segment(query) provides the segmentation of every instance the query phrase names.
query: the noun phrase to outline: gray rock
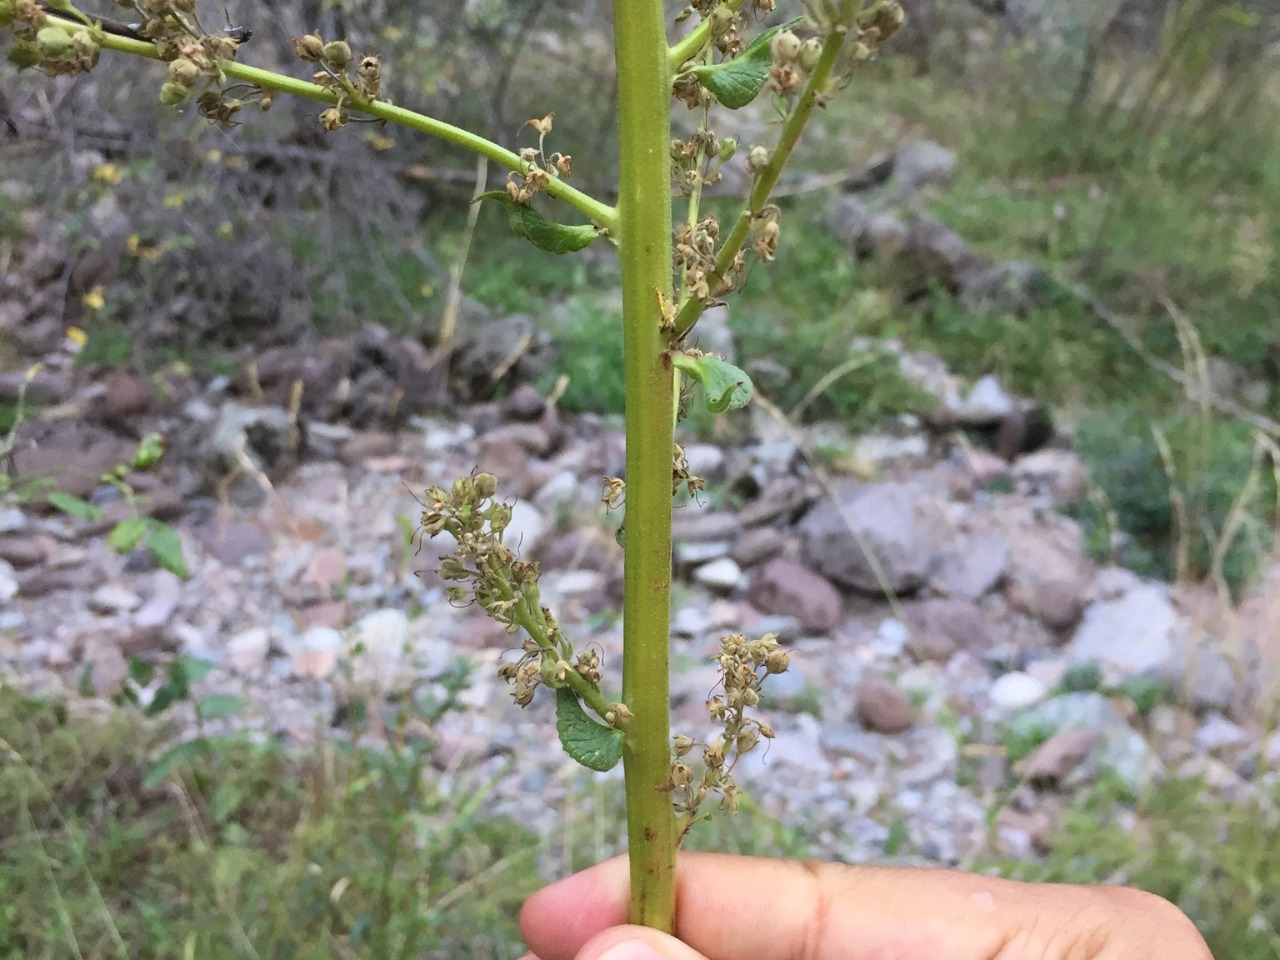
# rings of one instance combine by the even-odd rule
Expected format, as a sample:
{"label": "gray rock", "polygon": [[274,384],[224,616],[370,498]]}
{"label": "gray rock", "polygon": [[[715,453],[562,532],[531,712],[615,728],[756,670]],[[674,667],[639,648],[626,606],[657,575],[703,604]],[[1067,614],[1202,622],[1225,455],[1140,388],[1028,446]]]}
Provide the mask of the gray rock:
{"label": "gray rock", "polygon": [[939,592],[952,597],[977,599],[996,589],[1005,578],[1010,554],[1010,544],[1006,537],[993,533],[978,533],[962,536],[948,543],[941,551],[930,578],[931,586]]}
{"label": "gray rock", "polygon": [[151,589],[144,603],[133,614],[133,630],[160,630],[172,619],[182,597],[182,582],[167,570],[160,570],[151,574]]}
{"label": "gray rock", "polygon": [[883,763],[887,754],[888,740],[883,735],[869,731],[862,726],[850,723],[822,724],[820,743],[825,752],[834,758],[847,757],[866,767],[877,767]]}
{"label": "gray rock", "polygon": [[877,627],[869,647],[876,656],[891,659],[895,659],[901,656],[910,641],[910,631],[906,625],[896,618],[890,617],[881,621]]}
{"label": "gray rock", "polygon": [[978,657],[992,647],[995,642],[985,615],[974,601],[958,598],[937,598],[923,601],[909,605],[906,611],[907,620],[912,634],[910,644],[912,652],[918,659],[944,661],[962,649]]}
{"label": "gray rock", "polygon": [[853,451],[853,456],[856,461],[878,468],[896,464],[908,464],[921,463],[927,456],[929,451],[928,440],[922,434],[913,434],[901,437],[887,434],[872,434],[864,434],[856,440]]}
{"label": "gray rock", "polygon": [[784,533],[774,527],[757,527],[746,530],[734,543],[729,555],[744,569],[764,563],[781,554],[787,548],[788,538]]}
{"label": "gray rock", "polygon": [[959,763],[959,747],[953,734],[942,726],[929,726],[910,732],[906,738],[910,751],[910,759],[901,766],[895,778],[899,787],[918,787],[940,780],[954,781]]}
{"label": "gray rock", "polygon": [[533,504],[523,500],[517,500],[512,506],[511,520],[503,535],[503,542],[520,557],[528,558],[534,555],[548,529],[548,524],[541,512]]}
{"label": "gray rock", "polygon": [[401,610],[387,608],[375,611],[363,617],[353,625],[347,637],[352,681],[359,686],[385,693],[403,690],[413,678],[412,652],[410,648],[410,621]]}
{"label": "gray rock", "polygon": [[227,643],[226,654],[228,664],[238,672],[248,675],[258,674],[265,668],[270,651],[271,639],[269,629],[262,627],[253,627],[236,635]]}
{"label": "gray rock", "polygon": [[1014,671],[1001,676],[991,685],[990,698],[993,705],[1001,710],[1010,712],[1028,708],[1042,701],[1048,693],[1048,688],[1042,681],[1027,673],[1019,671]]}
{"label": "gray rock", "polygon": [[911,226],[904,253],[911,257],[915,275],[907,280],[917,286],[939,285],[950,291],[960,290],[969,278],[989,268],[991,262],[970,248],[963,238],[939,222],[927,217],[920,217]]}
{"label": "gray rock", "polygon": [[517,386],[504,400],[502,404],[502,413],[509,419],[519,421],[534,421],[540,418],[546,409],[546,400],[532,384],[522,383]]}
{"label": "gray rock", "polygon": [[1126,718],[1111,700],[1095,692],[1081,692],[1055,697],[1016,716],[1010,723],[1010,730],[1017,736],[1028,737],[1043,735],[1044,731],[1085,730],[1094,732],[1100,738],[1090,754],[1099,765],[1113,771],[1136,791],[1143,789],[1153,778],[1163,774],[1162,764],[1141,735],[1129,726]]}
{"label": "gray rock", "polygon": [[957,406],[950,413],[954,422],[962,426],[989,426],[997,423],[1014,413],[1017,403],[1006,391],[994,375],[986,375],[977,381]]}
{"label": "gray rock", "polygon": [[862,235],[862,245],[864,255],[872,255],[882,261],[888,261],[896,258],[906,245],[909,232],[908,227],[896,215],[886,212],[873,215],[866,223]]}
{"label": "gray rock", "polygon": [[803,628],[801,621],[797,617],[786,615],[765,615],[751,623],[751,629],[753,636],[760,636],[773,633],[782,644],[793,644],[801,635]]}
{"label": "gray rock", "polygon": [[302,434],[298,423],[286,410],[273,407],[250,408],[227,402],[218,410],[218,419],[207,441],[207,448],[213,460],[213,467],[217,472],[217,478],[248,469],[272,474],[296,464],[302,452]]}
{"label": "gray rock", "polygon": [[928,186],[949,187],[953,181],[958,163],[954,152],[932,141],[920,141],[900,146],[895,156],[891,183],[894,188],[906,192],[914,192]]}
{"label": "gray rock", "polygon": [[693,576],[694,581],[712,591],[721,594],[734,594],[745,590],[748,582],[747,577],[734,561],[726,556],[702,565],[695,570]]}
{"label": "gray rock", "polygon": [[732,541],[741,530],[742,524],[732,514],[711,510],[693,505],[689,505],[682,509],[676,509],[673,513],[673,539],[678,542]]}
{"label": "gray rock", "polygon": [[9,601],[18,594],[19,584],[16,573],[12,565],[6,561],[0,559],[0,601]]}
{"label": "gray rock", "polygon": [[7,534],[19,533],[26,529],[29,523],[26,513],[19,507],[5,507],[0,509],[0,533]]}
{"label": "gray rock", "polygon": [[722,304],[707,309],[699,319],[694,332],[699,348],[708,353],[719,354],[731,363],[736,361],[736,349],[733,334],[729,323],[730,317],[727,305]]}
{"label": "gray rock", "polygon": [[131,612],[141,605],[142,599],[134,592],[117,584],[106,584],[93,591],[87,601],[88,608],[97,613],[107,615]]}
{"label": "gray rock", "polygon": [[42,536],[14,536],[10,535],[0,540],[0,560],[20,570],[38,566],[50,557],[49,539]]}
{"label": "gray rock", "polygon": [[728,555],[730,546],[729,542],[717,540],[709,541],[677,541],[673,547],[673,561],[676,567],[683,568],[693,567],[719,559]]}
{"label": "gray rock", "polygon": [[1250,743],[1253,738],[1241,727],[1215,711],[1207,715],[1201,723],[1195,734],[1194,743],[1196,747],[1208,753],[1213,753],[1238,749]]}
{"label": "gray rock", "polygon": [[1018,458],[1012,468],[1011,475],[1020,492],[1033,497],[1043,497],[1056,506],[1070,505],[1081,501],[1088,494],[1089,472],[1078,454],[1071,450],[1042,449]]}
{"label": "gray rock", "polygon": [[1039,620],[1051,629],[1062,630],[1073,626],[1083,613],[1087,592],[1093,576],[1092,563],[1084,556],[1082,534],[1074,524],[1065,524],[1047,528],[1017,528],[1010,532],[1010,557],[1011,571],[1008,595],[1014,606]]}
{"label": "gray rock", "polygon": [[708,443],[693,443],[684,446],[684,453],[690,469],[694,474],[708,480],[720,479],[723,474],[727,459],[724,449],[719,445]]}
{"label": "gray rock", "polygon": [[870,209],[866,203],[856,197],[841,196],[831,206],[827,215],[827,227],[839,239],[843,241],[856,251],[861,251],[866,233],[872,217]]}
{"label": "gray rock", "polygon": [[540,510],[547,514],[554,514],[558,508],[568,505],[578,505],[581,501],[583,492],[574,471],[564,470],[555,474],[532,495],[532,503]]}
{"label": "gray rock", "polygon": [[996,264],[962,278],[960,297],[962,304],[971,311],[988,310],[1025,317],[1040,305],[1049,280],[1043,269],[1037,265],[1026,261],[1010,261]]}
{"label": "gray rock", "polygon": [[824,501],[806,515],[798,529],[803,541],[803,557],[810,566],[836,583],[873,593],[889,590],[895,593],[908,593],[925,583],[937,553],[929,541],[918,497],[908,488],[891,484],[873,484],[841,494],[842,510],[830,501]]}
{"label": "gray rock", "polygon": [[[479,400],[489,397],[501,381],[525,382],[554,367],[555,353],[552,332],[522,313],[497,320],[466,324],[461,328],[450,364],[451,381],[466,399]],[[506,375],[495,380],[494,373],[507,369]]]}
{"label": "gray rock", "polygon": [[830,632],[839,621],[842,609],[841,595],[830,582],[806,566],[784,559],[774,559],[758,570],[752,579],[751,602],[764,613],[796,616],[807,631],[820,634]]}
{"label": "gray rock", "polygon": [[1124,680],[1143,675],[1170,679],[1177,672],[1173,660],[1189,629],[1188,625],[1172,604],[1164,587],[1154,584],[1144,584],[1115,599],[1095,602],[1088,607],[1080,624],[1064,653],[1070,665],[1097,662],[1116,679]]}

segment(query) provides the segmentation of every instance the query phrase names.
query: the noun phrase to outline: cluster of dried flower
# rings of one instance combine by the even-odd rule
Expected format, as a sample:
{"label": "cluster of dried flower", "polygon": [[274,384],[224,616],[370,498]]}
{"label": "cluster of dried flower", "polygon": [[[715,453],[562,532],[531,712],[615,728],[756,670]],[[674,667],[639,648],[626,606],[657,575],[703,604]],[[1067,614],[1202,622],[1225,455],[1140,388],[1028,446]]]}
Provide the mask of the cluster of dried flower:
{"label": "cluster of dried flower", "polygon": [[785,672],[789,667],[789,653],[781,648],[775,634],[767,634],[754,642],[736,634],[723,637],[715,660],[721,679],[722,693],[715,694],[706,701],[710,720],[723,727],[723,732],[702,750],[703,773],[698,777],[686,759],[698,742],[687,736],[679,734],[673,738],[674,757],[668,781],[661,788],[672,793],[675,810],[679,816],[682,835],[700,818],[699,809],[709,795],[718,794],[720,808],[730,813],[736,812],[741,792],[731,774],[740,759],[763,739],[772,739],[775,733],[768,723],[749,716],[747,711],[759,704],[761,685],[766,676]]}

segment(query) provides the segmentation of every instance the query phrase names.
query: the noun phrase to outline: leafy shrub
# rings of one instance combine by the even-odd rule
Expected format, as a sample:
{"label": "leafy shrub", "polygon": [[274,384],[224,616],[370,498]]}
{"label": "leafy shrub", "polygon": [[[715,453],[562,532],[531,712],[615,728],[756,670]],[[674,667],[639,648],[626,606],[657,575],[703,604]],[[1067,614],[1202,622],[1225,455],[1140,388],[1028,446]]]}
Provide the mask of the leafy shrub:
{"label": "leafy shrub", "polygon": [[1269,960],[1280,954],[1280,900],[1273,895],[1280,885],[1280,788],[1264,786],[1250,799],[1230,800],[1209,792],[1200,780],[1169,779],[1138,800],[1134,812],[1136,824],[1116,815],[1116,806],[1123,801],[1121,785],[1105,780],[1073,806],[1060,830],[1051,837],[1052,851],[1043,861],[987,864],[1001,874],[1029,881],[1083,883],[1107,882],[1135,886],[1174,901],[1197,923],[1214,956],[1239,960]]}
{"label": "leafy shrub", "polygon": [[444,799],[432,783],[429,745],[400,744],[381,751],[325,740],[301,756],[291,756],[273,740],[225,739],[171,773],[167,786],[148,790],[143,782],[164,733],[119,710],[102,721],[0,687],[0,948],[2,958],[84,957],[257,956],[270,959],[387,956],[510,958],[520,953],[513,921],[517,904],[538,883],[530,862],[536,842],[522,827],[483,815],[484,789],[472,791],[464,801]]}
{"label": "leafy shrub", "polygon": [[[1203,417],[1183,412],[1153,424],[1136,411],[1111,410],[1082,420],[1075,444],[1115,515],[1124,537],[1116,556],[1120,563],[1143,574],[1168,578],[1180,574],[1193,578],[1219,574],[1234,589],[1245,583],[1270,547],[1276,488],[1272,475],[1257,462],[1251,430],[1236,422],[1208,422]],[[1107,523],[1096,503],[1089,503],[1077,509],[1087,534],[1096,532]],[[1168,465],[1161,453],[1158,435],[1167,440]]]}

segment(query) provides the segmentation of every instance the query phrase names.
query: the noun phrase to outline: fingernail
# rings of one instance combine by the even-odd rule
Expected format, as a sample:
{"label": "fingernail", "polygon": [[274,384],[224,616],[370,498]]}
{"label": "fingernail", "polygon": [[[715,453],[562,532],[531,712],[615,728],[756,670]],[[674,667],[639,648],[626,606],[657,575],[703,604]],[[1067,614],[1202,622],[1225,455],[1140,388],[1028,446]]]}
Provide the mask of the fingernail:
{"label": "fingernail", "polygon": [[615,945],[599,956],[598,960],[667,960],[664,956],[647,943],[641,940],[629,940]]}

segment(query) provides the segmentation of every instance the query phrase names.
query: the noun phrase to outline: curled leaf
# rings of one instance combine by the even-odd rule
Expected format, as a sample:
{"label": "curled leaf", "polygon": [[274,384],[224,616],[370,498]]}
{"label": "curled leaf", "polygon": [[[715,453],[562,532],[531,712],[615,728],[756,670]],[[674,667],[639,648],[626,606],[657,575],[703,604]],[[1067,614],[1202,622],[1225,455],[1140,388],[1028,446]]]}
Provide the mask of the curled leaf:
{"label": "curled leaf", "polygon": [[772,38],[779,30],[791,28],[802,22],[803,18],[798,18],[767,30],[758,35],[741,54],[731,60],[713,64],[694,67],[692,71],[702,85],[714,95],[720,104],[730,109],[739,109],[753,101],[768,81],[773,60],[770,46]]}
{"label": "curled leaf", "polygon": [[583,249],[596,239],[598,232],[593,225],[567,225],[548,220],[531,206],[517,203],[503,191],[490,191],[480,195],[479,200],[493,200],[502,204],[506,209],[513,232],[531,242],[540,249],[557,254],[565,254]]}
{"label": "curled leaf", "polygon": [[672,357],[674,365],[702,384],[708,409],[715,413],[741,409],[749,403],[753,392],[753,386],[749,376],[741,369],[725,360],[711,355],[694,357],[684,354],[677,354]]}
{"label": "curled leaf", "polygon": [[586,714],[576,694],[568,688],[562,687],[556,690],[557,731],[566,752],[572,758],[590,769],[602,772],[612,769],[621,759],[624,735],[622,731],[597,723]]}

